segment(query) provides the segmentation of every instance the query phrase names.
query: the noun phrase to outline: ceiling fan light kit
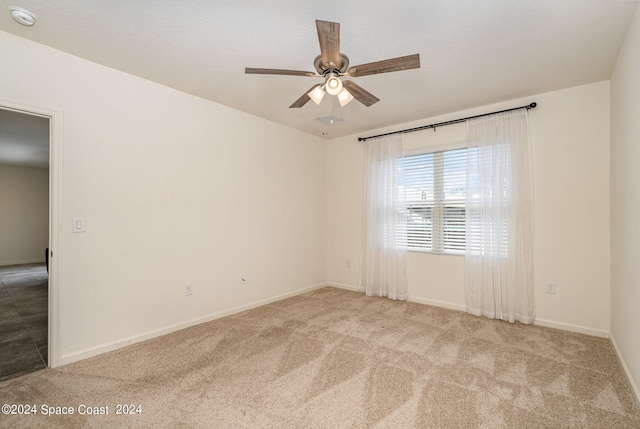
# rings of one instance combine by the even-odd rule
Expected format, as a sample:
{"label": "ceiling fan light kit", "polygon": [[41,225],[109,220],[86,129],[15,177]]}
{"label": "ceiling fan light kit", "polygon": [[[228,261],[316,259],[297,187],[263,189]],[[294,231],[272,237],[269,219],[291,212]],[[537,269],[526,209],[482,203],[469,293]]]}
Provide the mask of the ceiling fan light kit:
{"label": "ceiling fan light kit", "polygon": [[341,106],[344,106],[354,99],[354,97],[348,90],[344,89],[337,95],[338,99]]}
{"label": "ceiling fan light kit", "polygon": [[317,85],[307,94],[311,99],[313,101],[318,105],[320,104],[325,95],[325,90],[319,85]]}
{"label": "ceiling fan light kit", "polygon": [[326,76],[325,91],[331,95],[338,95],[342,91],[343,87],[342,81],[341,81],[336,73],[330,73]]}
{"label": "ceiling fan light kit", "polygon": [[314,86],[293,103],[290,108],[302,108],[310,99],[319,105],[326,93],[336,96],[343,107],[354,98],[368,107],[376,103],[379,99],[352,81],[341,81],[340,76],[356,77],[420,68],[419,54],[412,55],[385,60],[349,67],[349,58],[340,52],[340,24],[328,21],[316,20],[316,24],[321,52],[314,60],[314,66],[318,74],[311,72],[281,69],[245,68],[245,74],[269,74],[316,77],[323,77],[326,82]]}

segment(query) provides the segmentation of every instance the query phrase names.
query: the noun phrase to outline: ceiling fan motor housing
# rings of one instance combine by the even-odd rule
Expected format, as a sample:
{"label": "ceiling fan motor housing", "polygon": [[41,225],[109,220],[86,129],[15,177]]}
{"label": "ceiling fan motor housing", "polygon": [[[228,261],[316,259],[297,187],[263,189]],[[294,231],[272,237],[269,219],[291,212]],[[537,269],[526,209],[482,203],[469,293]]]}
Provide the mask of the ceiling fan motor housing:
{"label": "ceiling fan motor housing", "polygon": [[314,66],[317,71],[319,75],[325,75],[325,74],[333,71],[338,72],[341,74],[345,73],[348,68],[349,64],[349,58],[345,54],[339,53],[340,63],[337,67],[333,68],[329,67],[322,62],[322,55],[317,56],[314,61]]}

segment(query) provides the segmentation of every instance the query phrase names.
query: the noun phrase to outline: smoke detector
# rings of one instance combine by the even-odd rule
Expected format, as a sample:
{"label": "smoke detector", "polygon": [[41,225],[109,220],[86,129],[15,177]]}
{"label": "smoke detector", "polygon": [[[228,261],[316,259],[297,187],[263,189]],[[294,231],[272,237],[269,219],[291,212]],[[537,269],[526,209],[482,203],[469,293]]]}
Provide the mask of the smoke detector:
{"label": "smoke detector", "polygon": [[15,6],[10,6],[9,10],[14,20],[20,24],[26,26],[33,26],[35,23],[37,18],[35,14],[23,8]]}

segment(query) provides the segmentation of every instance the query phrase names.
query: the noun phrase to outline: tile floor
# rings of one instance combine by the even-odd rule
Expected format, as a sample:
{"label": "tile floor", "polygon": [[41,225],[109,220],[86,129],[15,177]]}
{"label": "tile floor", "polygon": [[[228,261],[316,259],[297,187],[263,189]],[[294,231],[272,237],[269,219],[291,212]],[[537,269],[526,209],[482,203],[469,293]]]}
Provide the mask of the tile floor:
{"label": "tile floor", "polygon": [[27,373],[46,368],[48,355],[48,275],[44,264],[29,264],[31,265],[0,266],[0,381],[16,377]]}

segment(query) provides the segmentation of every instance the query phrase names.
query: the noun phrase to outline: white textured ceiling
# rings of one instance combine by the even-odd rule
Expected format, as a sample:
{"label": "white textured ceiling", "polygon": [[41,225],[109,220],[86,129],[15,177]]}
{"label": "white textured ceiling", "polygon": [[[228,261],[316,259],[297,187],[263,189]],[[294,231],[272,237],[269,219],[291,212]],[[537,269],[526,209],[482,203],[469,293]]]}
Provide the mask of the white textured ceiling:
{"label": "white textured ceiling", "polygon": [[[0,29],[108,66],[316,135],[326,132],[328,138],[357,133],[467,108],[608,79],[638,1],[595,0],[446,0],[438,1],[422,0],[394,1],[382,0],[327,2],[295,0],[132,0],[0,0]],[[341,50],[354,65],[417,53],[421,59],[421,69],[356,78],[352,79],[382,100],[369,108],[354,100],[342,109],[333,97],[326,97],[319,107],[310,102],[301,109],[287,108],[320,78],[244,74],[244,67],[277,68],[314,71],[313,61],[319,50],[315,23],[316,18],[341,23]],[[29,29],[14,22],[7,11],[10,4],[26,8],[37,14],[38,22]],[[332,112],[344,120],[328,126],[312,119]]]}

